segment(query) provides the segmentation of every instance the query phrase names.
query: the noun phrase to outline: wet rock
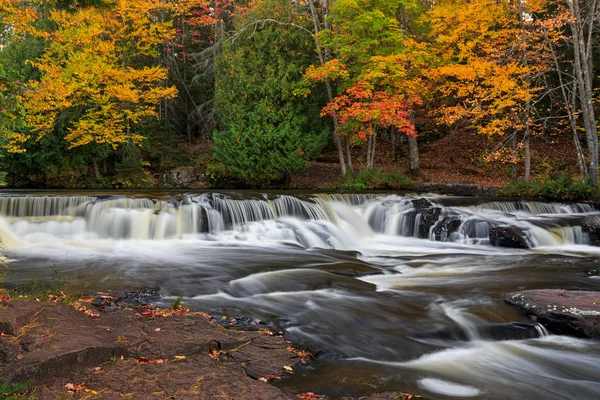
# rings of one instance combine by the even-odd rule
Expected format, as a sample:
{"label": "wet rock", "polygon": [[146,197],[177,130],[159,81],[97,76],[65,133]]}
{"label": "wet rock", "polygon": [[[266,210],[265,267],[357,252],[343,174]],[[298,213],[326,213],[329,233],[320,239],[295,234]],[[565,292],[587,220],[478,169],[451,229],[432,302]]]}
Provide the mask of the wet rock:
{"label": "wet rock", "polygon": [[[498,341],[507,340],[521,340],[539,337],[539,331],[535,324],[531,324],[514,322],[515,323],[489,324],[485,324],[477,327],[476,332],[477,338],[481,339]],[[466,341],[474,339],[464,330],[457,327],[442,329],[430,332],[419,332],[412,334],[413,337],[421,339],[437,339],[445,341],[450,340]]]}
{"label": "wet rock", "polygon": [[586,338],[600,338],[600,292],[588,291],[569,291],[557,289],[550,289],[546,290],[532,290],[512,294],[505,301],[509,304],[518,308],[535,321],[541,323],[552,333],[568,335]]}
{"label": "wet rock", "polygon": [[590,239],[590,244],[594,246],[600,246],[600,215],[592,215],[594,216],[589,216],[585,218],[582,222],[582,226],[583,232],[588,234]]}
{"label": "wet rock", "polygon": [[143,290],[124,292],[100,292],[90,295],[93,299],[90,303],[100,311],[114,311],[120,308],[130,307],[134,308],[145,305],[158,303],[161,299],[161,297],[154,289],[143,289]]}
{"label": "wet rock", "polygon": [[412,202],[414,207],[417,211],[421,211],[428,208],[433,207],[433,203],[432,203],[428,200],[424,198],[419,198],[421,199],[416,199],[412,200]]}
{"label": "wet rock", "polygon": [[489,236],[490,244],[494,246],[503,247],[525,249],[530,248],[524,233],[519,231],[515,228],[509,227],[497,227],[489,229]]}
{"label": "wet rock", "polygon": [[419,219],[419,223],[417,237],[426,239],[429,238],[429,234],[431,227],[437,223],[441,214],[442,208],[436,206],[428,200],[424,198],[412,200],[412,202]]}
{"label": "wet rock", "polygon": [[452,233],[457,232],[460,227],[462,222],[459,216],[453,215],[449,215],[444,217],[444,219],[437,223],[434,229],[434,235],[436,241],[445,241],[449,239]]}
{"label": "wet rock", "polygon": [[424,210],[420,213],[420,217],[419,230],[418,237],[426,239],[429,238],[429,234],[431,227],[435,225],[438,221],[441,214],[442,209],[439,207],[433,207],[428,209]]}

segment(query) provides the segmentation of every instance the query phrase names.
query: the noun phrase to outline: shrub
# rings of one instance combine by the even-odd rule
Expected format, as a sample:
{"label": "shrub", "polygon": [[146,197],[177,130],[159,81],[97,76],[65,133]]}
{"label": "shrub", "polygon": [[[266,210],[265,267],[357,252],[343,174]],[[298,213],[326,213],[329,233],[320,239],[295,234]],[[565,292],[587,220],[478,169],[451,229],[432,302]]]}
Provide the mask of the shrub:
{"label": "shrub", "polygon": [[397,169],[392,172],[386,172],[375,168],[362,171],[357,175],[348,174],[344,183],[340,185],[340,189],[356,191],[374,189],[393,189],[397,190],[404,189],[409,189],[415,184],[412,180]]}
{"label": "shrub", "polygon": [[561,175],[554,179],[523,181],[516,181],[506,186],[499,190],[498,194],[502,196],[517,197],[534,197],[557,200],[567,200],[574,201],[589,200],[598,195],[598,189],[585,182],[575,179],[567,175]]}

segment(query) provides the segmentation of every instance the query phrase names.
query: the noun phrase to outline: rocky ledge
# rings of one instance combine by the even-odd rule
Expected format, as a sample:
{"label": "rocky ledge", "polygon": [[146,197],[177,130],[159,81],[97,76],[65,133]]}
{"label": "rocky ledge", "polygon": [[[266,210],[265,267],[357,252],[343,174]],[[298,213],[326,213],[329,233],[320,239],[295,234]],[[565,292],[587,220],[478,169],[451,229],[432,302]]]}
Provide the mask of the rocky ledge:
{"label": "rocky ledge", "polygon": [[569,335],[584,338],[600,338],[600,292],[590,291],[570,291],[557,289],[547,290],[531,290],[511,294],[505,301],[509,304],[520,309],[529,317],[545,326],[551,333]]}
{"label": "rocky ledge", "polygon": [[[143,292],[119,293],[110,292],[69,303],[14,300],[0,295],[0,382],[27,383],[29,388],[16,395],[27,399],[32,394],[38,400],[66,398],[84,399],[262,399],[319,399],[323,397],[313,393],[292,394],[270,383],[290,377],[298,367],[311,362],[314,358],[308,351],[296,348],[278,332],[253,319],[193,312],[184,307],[161,309],[151,304],[157,295]],[[419,397],[397,392],[366,396],[360,399],[406,399]]]}

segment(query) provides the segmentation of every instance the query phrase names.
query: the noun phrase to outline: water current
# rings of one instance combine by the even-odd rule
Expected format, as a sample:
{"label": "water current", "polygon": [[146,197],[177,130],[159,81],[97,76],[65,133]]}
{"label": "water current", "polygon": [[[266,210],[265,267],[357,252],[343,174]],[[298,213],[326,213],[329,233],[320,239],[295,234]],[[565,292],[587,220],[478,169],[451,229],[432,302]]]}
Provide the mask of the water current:
{"label": "water current", "polygon": [[[31,278],[51,277],[53,265],[66,277],[88,283],[90,291],[156,288],[167,301],[183,294],[185,302],[193,308],[230,315],[246,315],[268,321],[285,330],[289,339],[320,350],[321,356],[315,364],[280,384],[294,392],[312,391],[331,396],[364,394],[387,391],[404,391],[435,399],[600,399],[600,342],[553,335],[502,302],[509,293],[526,289],[549,288],[600,290],[600,247],[593,247],[581,227],[584,217],[600,213],[593,205],[509,200],[462,198],[436,195],[352,194],[163,193],[155,195],[6,193],[0,196],[0,234],[9,263],[8,284],[21,285]],[[489,229],[508,226],[521,234],[529,250],[490,246]]]}

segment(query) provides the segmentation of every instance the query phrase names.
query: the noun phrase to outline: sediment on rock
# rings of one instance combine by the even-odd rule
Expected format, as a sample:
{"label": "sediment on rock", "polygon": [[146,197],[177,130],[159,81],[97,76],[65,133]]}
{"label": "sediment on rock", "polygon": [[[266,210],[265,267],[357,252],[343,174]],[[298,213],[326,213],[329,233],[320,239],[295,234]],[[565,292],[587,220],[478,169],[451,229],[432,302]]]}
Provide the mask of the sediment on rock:
{"label": "sediment on rock", "polygon": [[0,304],[0,325],[3,329],[3,335],[0,339],[0,381],[28,382],[37,387],[36,399],[53,399],[69,396],[104,399],[140,398],[149,399],[175,398],[180,399],[214,398],[283,399],[294,397],[267,382],[280,379],[290,374],[295,364],[305,362],[311,355],[293,348],[291,343],[267,330],[247,331],[225,329],[204,313],[170,314],[166,317],[154,309],[130,310],[114,309],[119,297],[106,295],[103,304],[98,299],[94,302],[112,312],[86,314],[66,304],[13,301]]}
{"label": "sediment on rock", "polygon": [[553,289],[551,290],[531,290],[512,294],[504,300],[509,304],[518,308],[535,321],[541,323],[552,333],[575,336],[585,338],[600,338],[600,292],[590,291],[572,291]]}

